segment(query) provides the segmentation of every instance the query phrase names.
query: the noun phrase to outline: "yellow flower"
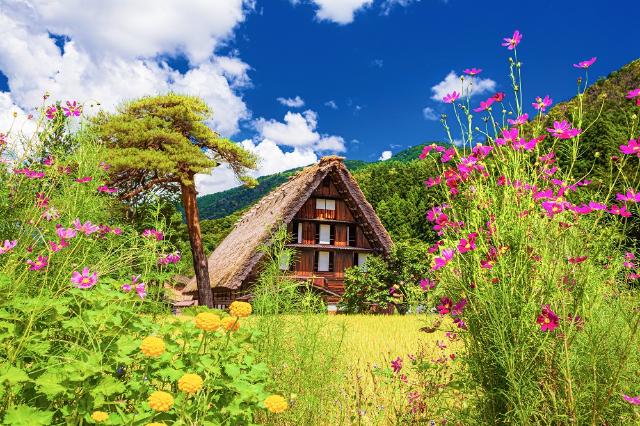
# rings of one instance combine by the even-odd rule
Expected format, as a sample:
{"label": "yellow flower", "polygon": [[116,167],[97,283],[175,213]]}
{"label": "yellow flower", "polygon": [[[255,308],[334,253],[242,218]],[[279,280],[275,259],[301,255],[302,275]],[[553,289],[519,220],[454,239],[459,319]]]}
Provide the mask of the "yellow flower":
{"label": "yellow flower", "polygon": [[234,332],[238,330],[240,326],[240,324],[237,317],[224,317],[220,322],[221,326],[227,330],[227,331],[231,331]]}
{"label": "yellow flower", "polygon": [[148,401],[151,408],[156,411],[161,412],[166,412],[170,410],[174,403],[174,400],[171,394],[163,391],[155,391],[149,396]]}
{"label": "yellow flower", "polygon": [[193,394],[197,392],[202,388],[203,384],[203,380],[200,376],[196,374],[189,373],[184,375],[179,379],[178,384],[178,388],[183,391],[189,394]]}
{"label": "yellow flower", "polygon": [[204,312],[198,314],[195,318],[196,327],[202,330],[209,331],[214,331],[220,327],[220,320],[219,316],[209,312]]}
{"label": "yellow flower", "polygon": [[91,417],[96,423],[100,423],[105,421],[107,420],[109,416],[108,413],[101,411],[94,411],[91,416]]}
{"label": "yellow flower", "polygon": [[252,307],[249,303],[245,302],[237,301],[233,301],[229,307],[229,312],[232,316],[239,317],[245,317],[249,316],[252,312]]}
{"label": "yellow flower", "polygon": [[166,426],[165,423],[157,422],[151,422],[153,423],[149,423],[145,426]]}
{"label": "yellow flower", "polygon": [[149,357],[153,357],[160,356],[165,350],[165,346],[164,342],[160,337],[151,336],[144,339],[141,344],[140,349],[145,356]]}
{"label": "yellow flower", "polygon": [[269,411],[273,413],[280,413],[285,411],[288,407],[287,401],[283,397],[279,395],[271,395],[264,400],[264,404]]}

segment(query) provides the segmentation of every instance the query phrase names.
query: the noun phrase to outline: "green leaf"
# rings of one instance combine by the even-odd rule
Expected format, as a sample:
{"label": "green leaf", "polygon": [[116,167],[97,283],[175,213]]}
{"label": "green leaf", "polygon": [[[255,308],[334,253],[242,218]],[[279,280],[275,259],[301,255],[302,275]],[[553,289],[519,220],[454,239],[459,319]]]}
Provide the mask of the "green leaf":
{"label": "green leaf", "polygon": [[36,387],[38,391],[46,395],[50,399],[61,393],[65,392],[66,388],[60,384],[62,380],[60,376],[54,373],[45,373],[39,377],[35,381]]}
{"label": "green leaf", "polygon": [[2,424],[17,426],[45,426],[50,424],[54,413],[50,411],[41,411],[35,408],[24,405],[18,405],[20,406],[10,408],[7,412]]}
{"label": "green leaf", "polygon": [[116,394],[122,393],[126,390],[126,386],[121,382],[117,381],[116,379],[111,376],[105,376],[91,392],[92,396],[102,395],[107,397]]}
{"label": "green leaf", "polygon": [[13,366],[9,366],[7,369],[6,364],[0,369],[5,371],[0,377],[0,384],[6,381],[13,385],[22,382],[30,381],[29,376],[22,370]]}
{"label": "green leaf", "polygon": [[241,371],[240,367],[236,364],[226,364],[224,368],[227,375],[232,378],[236,378],[240,376],[241,372]]}

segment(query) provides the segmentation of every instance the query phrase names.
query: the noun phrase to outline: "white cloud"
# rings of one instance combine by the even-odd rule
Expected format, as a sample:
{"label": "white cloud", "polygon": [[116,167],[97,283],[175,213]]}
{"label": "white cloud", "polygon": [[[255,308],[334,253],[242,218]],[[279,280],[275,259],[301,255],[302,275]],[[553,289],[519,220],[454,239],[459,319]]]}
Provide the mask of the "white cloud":
{"label": "white cloud", "polygon": [[423,115],[425,119],[431,121],[435,121],[439,118],[434,109],[430,107],[425,107],[423,110]]}
{"label": "white cloud", "polygon": [[326,102],[325,101],[324,105],[330,108],[334,109],[338,109],[338,107],[335,101],[334,100],[330,100]]}
{"label": "white cloud", "polygon": [[390,159],[392,156],[392,152],[388,150],[384,151],[383,151],[378,159],[380,161],[384,161]]}
{"label": "white cloud", "polygon": [[[318,8],[316,12],[316,18],[321,21],[326,20],[343,25],[353,22],[355,13],[364,9],[372,5],[374,0],[308,0],[309,2],[313,2]],[[292,4],[296,5],[302,2],[299,0],[291,0]]]}
{"label": "white cloud", "polygon": [[281,104],[291,108],[300,108],[304,106],[305,104],[304,100],[299,96],[294,97],[296,98],[289,98],[279,97],[278,96],[277,101],[281,103]]}
{"label": "white cloud", "polygon": [[[301,113],[288,111],[284,117],[283,121],[269,120],[262,118],[255,120],[254,125],[259,134],[255,140],[246,140],[240,143],[246,149],[256,154],[259,158],[258,169],[251,174],[256,177],[267,175],[314,163],[322,155],[326,153],[338,153],[346,151],[344,140],[341,136],[321,134],[317,131],[318,121],[318,114],[310,109]],[[197,176],[196,182],[198,191],[202,194],[213,193],[241,185],[228,167],[217,167],[211,175]]]}
{"label": "white cloud", "polygon": [[371,61],[371,66],[379,68],[381,68],[384,66],[384,62],[383,59],[375,59]]}
{"label": "white cloud", "polygon": [[[462,89],[462,83],[459,77],[455,71],[451,71],[443,80],[431,88],[433,94],[432,99],[442,102],[444,96],[454,91],[461,93]],[[470,81],[472,83],[469,95],[474,96],[495,90],[496,82],[489,78],[483,78],[475,77],[472,79],[465,76],[464,87],[465,94],[469,89]]]}
{"label": "white cloud", "polygon": [[381,6],[383,16],[384,15],[388,15],[394,7],[407,7],[414,3],[421,1],[419,0],[384,0]]}
{"label": "white cloud", "polygon": [[[233,37],[233,30],[243,20],[251,4],[242,0],[211,2],[204,0],[190,0],[178,3],[170,0],[158,0],[151,9],[146,0],[119,0],[107,2],[86,2],[79,0],[0,0],[4,3],[0,11],[0,28],[4,29],[0,42],[0,69],[7,77],[13,103],[24,110],[40,104],[42,94],[48,90],[54,99],[77,99],[81,102],[99,102],[108,111],[124,100],[145,95],[154,95],[172,90],[202,96],[215,112],[210,124],[225,137],[237,133],[240,121],[251,115],[238,91],[251,83],[247,74],[249,66],[238,58],[214,55],[215,49]],[[189,60],[189,70],[184,74],[174,71],[160,58],[183,53]],[[62,34],[68,37],[63,54],[48,33]]]}

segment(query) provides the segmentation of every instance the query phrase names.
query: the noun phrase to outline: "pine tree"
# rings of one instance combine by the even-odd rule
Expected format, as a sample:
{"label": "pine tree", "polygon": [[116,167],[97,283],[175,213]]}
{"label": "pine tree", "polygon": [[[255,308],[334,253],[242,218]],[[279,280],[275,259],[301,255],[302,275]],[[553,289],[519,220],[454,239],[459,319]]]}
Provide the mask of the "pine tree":
{"label": "pine tree", "polygon": [[256,157],[231,141],[221,137],[206,124],[212,112],[200,98],[175,94],[168,94],[153,97],[146,97],[123,104],[115,114],[102,113],[95,120],[97,132],[108,148],[111,181],[110,185],[117,187],[119,199],[136,206],[155,194],[167,199],[174,199],[180,194],[185,213],[198,289],[199,304],[212,307],[213,299],[207,261],[203,248],[194,178],[197,173],[207,174],[222,163],[228,165],[240,180],[248,184],[255,182],[245,173],[256,166]]}

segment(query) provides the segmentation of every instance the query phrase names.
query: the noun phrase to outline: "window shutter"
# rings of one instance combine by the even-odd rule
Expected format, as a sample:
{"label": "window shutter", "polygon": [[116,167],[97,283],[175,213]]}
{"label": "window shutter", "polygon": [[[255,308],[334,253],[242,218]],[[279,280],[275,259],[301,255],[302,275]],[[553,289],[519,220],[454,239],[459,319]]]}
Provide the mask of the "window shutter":
{"label": "window shutter", "polygon": [[299,238],[299,224],[295,221],[293,221],[292,224],[291,237],[291,241],[294,242],[298,242]]}
{"label": "window shutter", "polygon": [[333,272],[334,270],[334,252],[329,252],[328,267],[328,271]]}
{"label": "window shutter", "polygon": [[331,226],[326,224],[320,224],[319,227],[319,240],[318,244],[331,244]]}
{"label": "window shutter", "polygon": [[318,266],[317,268],[318,272],[326,272],[330,270],[330,267],[331,253],[326,251],[319,251],[317,257],[318,255]]}
{"label": "window shutter", "polygon": [[336,232],[335,225],[329,225],[330,231],[330,243],[331,245],[335,245],[335,234]]}
{"label": "window shutter", "polygon": [[318,251],[315,251],[314,254],[314,266],[313,268],[314,272],[318,272],[319,253]]}
{"label": "window shutter", "polygon": [[302,222],[298,222],[297,225],[297,238],[296,240],[298,244],[301,244],[303,241],[303,226]]}
{"label": "window shutter", "polygon": [[316,244],[320,244],[320,224],[316,223],[315,226],[315,232],[314,243]]}

